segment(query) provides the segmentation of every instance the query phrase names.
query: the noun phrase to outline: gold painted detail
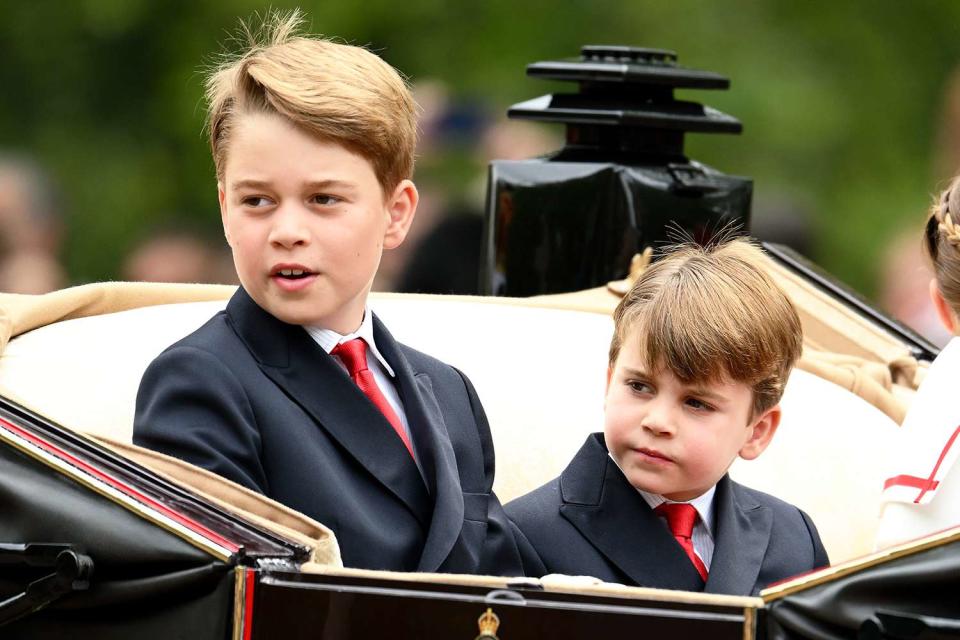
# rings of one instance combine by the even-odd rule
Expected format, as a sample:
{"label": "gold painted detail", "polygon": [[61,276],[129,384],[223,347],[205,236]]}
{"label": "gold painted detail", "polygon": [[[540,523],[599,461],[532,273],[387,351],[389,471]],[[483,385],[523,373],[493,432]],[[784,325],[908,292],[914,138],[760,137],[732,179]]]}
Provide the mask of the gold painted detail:
{"label": "gold painted detail", "polygon": [[748,607],[744,609],[744,617],[743,640],[755,640],[756,635],[755,631],[756,621],[756,613],[754,609]]}
{"label": "gold painted detail", "polygon": [[872,554],[827,567],[763,590],[759,594],[766,604],[801,591],[838,580],[848,575],[857,573],[895,560],[902,557],[914,555],[931,549],[960,541],[960,526],[956,526],[929,536],[888,547]]}
{"label": "gold painted detail", "polygon": [[245,605],[245,596],[246,584],[244,568],[241,566],[237,566],[234,571],[235,581],[233,615],[233,627],[232,640],[242,640],[244,629],[243,629]]}
{"label": "gold painted detail", "polygon": [[478,620],[478,625],[480,633],[474,640],[499,640],[496,634],[500,624],[499,617],[493,612],[491,608],[487,608],[486,612],[481,615]]}

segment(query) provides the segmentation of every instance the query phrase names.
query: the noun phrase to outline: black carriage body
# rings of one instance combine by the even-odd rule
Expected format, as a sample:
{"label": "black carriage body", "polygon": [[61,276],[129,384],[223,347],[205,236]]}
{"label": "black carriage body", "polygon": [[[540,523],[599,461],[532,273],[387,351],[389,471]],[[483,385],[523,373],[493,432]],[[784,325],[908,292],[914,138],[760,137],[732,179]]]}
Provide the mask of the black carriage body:
{"label": "black carriage body", "polygon": [[296,617],[301,625],[283,637],[292,639],[358,640],[368,638],[476,638],[481,633],[481,619],[488,610],[497,617],[499,638],[540,638],[573,639],[594,637],[599,633],[606,638],[655,637],[741,639],[753,636],[756,610],[742,604],[713,604],[684,602],[684,598],[651,600],[556,593],[517,585],[505,590],[445,584],[298,574],[269,573],[256,585],[254,640],[272,638],[268,621]]}
{"label": "black carriage body", "polygon": [[[0,541],[6,550],[0,560],[0,638],[229,638],[234,636],[238,569],[265,559],[294,567],[309,551],[243,521],[141,467],[76,434],[60,428],[11,403],[0,401]],[[85,575],[62,594],[43,592],[43,581],[56,573],[56,567],[33,561],[31,550],[43,545],[58,545],[89,559],[91,565]]]}

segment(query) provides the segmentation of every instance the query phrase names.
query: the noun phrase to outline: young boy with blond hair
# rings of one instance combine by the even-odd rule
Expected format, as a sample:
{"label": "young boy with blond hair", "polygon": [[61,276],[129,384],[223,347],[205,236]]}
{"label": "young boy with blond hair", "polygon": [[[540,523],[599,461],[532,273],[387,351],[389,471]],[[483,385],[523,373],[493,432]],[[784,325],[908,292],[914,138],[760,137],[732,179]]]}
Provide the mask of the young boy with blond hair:
{"label": "young boy with blond hair", "polygon": [[829,564],[814,523],[800,509],[732,481],[726,472],[737,456],[750,460],[760,455],[772,439],[780,421],[779,401],[790,372],[802,349],[802,330],[792,303],[765,272],[763,252],[742,238],[709,247],[682,245],[646,269],[614,313],[615,330],[609,354],[604,431],[590,436],[560,477],[507,505],[507,513],[542,560],[541,572],[594,576],[607,581],[640,586],[743,595],[753,594],[773,582]]}
{"label": "young boy with blond hair", "polygon": [[223,65],[208,78],[209,136],[215,165],[221,217],[241,285],[224,310],[156,358],[144,374],[137,399],[134,442],[190,462],[279,501],[325,524],[336,534],[345,566],[373,569],[515,575],[524,573],[511,527],[492,489],[494,458],[490,428],[472,385],[460,371],[397,342],[366,304],[382,252],[402,243],[414,217],[419,197],[412,177],[416,136],[416,108],[404,79],[383,60],[362,48],[295,35],[301,18],[296,14],[269,17],[263,37],[238,58]]}

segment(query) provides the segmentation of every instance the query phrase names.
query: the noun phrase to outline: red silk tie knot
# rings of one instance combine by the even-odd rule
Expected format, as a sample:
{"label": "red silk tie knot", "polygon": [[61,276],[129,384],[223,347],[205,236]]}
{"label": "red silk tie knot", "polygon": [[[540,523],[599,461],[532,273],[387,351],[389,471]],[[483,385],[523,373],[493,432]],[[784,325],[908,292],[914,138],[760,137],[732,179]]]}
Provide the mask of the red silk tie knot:
{"label": "red silk tie knot", "polygon": [[707,581],[708,574],[705,564],[695,552],[692,541],[692,533],[697,517],[697,511],[692,505],[684,503],[663,503],[654,510],[658,515],[665,517],[671,532],[676,540],[684,550],[703,580]]}
{"label": "red silk tie knot", "polygon": [[349,376],[359,388],[383,414],[403,442],[410,455],[414,455],[410,441],[401,421],[378,386],[372,372],[368,369],[366,356],[367,346],[364,340],[359,337],[337,345],[330,354],[339,357],[347,369]]}
{"label": "red silk tie knot", "polygon": [[366,355],[367,350],[365,341],[359,337],[337,345],[330,353],[339,357],[346,367],[351,379],[360,373],[368,370]]}

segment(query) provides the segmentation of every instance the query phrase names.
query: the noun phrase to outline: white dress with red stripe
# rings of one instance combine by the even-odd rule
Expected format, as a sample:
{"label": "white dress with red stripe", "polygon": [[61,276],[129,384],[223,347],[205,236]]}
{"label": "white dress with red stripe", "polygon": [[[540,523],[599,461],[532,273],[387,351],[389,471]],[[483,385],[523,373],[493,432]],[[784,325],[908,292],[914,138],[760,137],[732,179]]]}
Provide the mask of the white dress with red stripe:
{"label": "white dress with red stripe", "polygon": [[960,452],[960,338],[953,338],[933,362],[914,398],[897,438],[895,449],[889,453],[888,477],[884,484],[880,509],[880,518],[875,547],[879,549],[960,525],[960,465],[957,461]]}

